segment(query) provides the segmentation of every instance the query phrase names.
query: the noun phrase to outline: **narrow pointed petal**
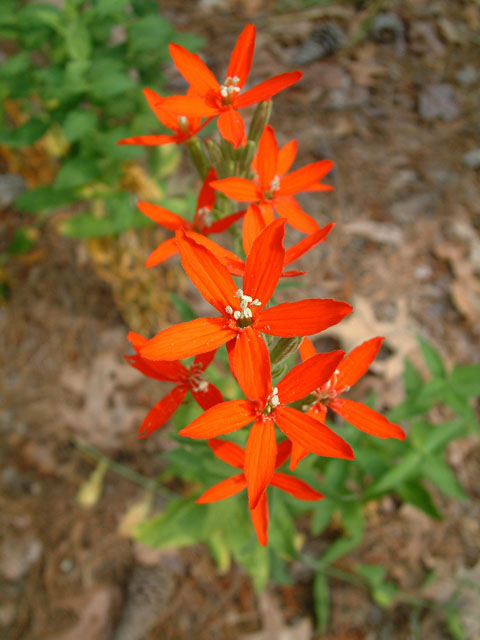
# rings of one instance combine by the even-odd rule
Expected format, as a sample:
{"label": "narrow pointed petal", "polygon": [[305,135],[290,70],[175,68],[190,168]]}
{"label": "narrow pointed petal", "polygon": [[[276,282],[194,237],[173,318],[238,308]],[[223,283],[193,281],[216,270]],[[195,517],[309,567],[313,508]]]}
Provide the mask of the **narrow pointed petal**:
{"label": "narrow pointed petal", "polygon": [[199,367],[204,372],[210,364],[211,364],[215,357],[217,350],[214,349],[204,353],[199,354],[195,357],[192,367]]}
{"label": "narrow pointed petal", "polygon": [[214,181],[211,183],[213,188],[223,193],[234,200],[242,202],[255,202],[261,199],[261,195],[257,187],[254,182],[245,178],[237,177],[232,177]]}
{"label": "narrow pointed petal", "polygon": [[288,172],[292,165],[294,161],[297,154],[298,146],[297,140],[292,140],[284,145],[278,152],[277,173],[280,176],[282,176]]}
{"label": "narrow pointed petal", "polygon": [[274,210],[272,204],[268,203],[261,203],[258,205],[264,220],[265,225],[271,224],[274,220],[275,219]]}
{"label": "narrow pointed petal", "polygon": [[206,411],[189,425],[179,432],[180,435],[198,439],[215,438],[219,435],[230,433],[237,430],[253,421],[256,417],[256,411],[254,405],[250,401],[244,400],[234,400],[218,404]]}
{"label": "narrow pointed petal", "polygon": [[238,474],[220,482],[203,493],[196,501],[198,504],[205,504],[225,499],[237,494],[246,487],[246,480],[244,474]]}
{"label": "narrow pointed petal", "polygon": [[269,189],[273,179],[277,174],[278,150],[278,146],[273,127],[267,125],[263,132],[258,145],[257,160],[256,164],[260,182],[263,189]]}
{"label": "narrow pointed petal", "polygon": [[309,164],[297,170],[290,173],[282,178],[280,188],[280,195],[292,195],[300,192],[309,187],[320,180],[331,171],[334,166],[333,162],[329,160],[322,160],[317,162]]}
{"label": "narrow pointed petal", "polygon": [[228,464],[243,470],[245,458],[245,451],[239,446],[232,442],[214,438],[209,440],[208,444],[215,455],[217,457]]}
{"label": "narrow pointed petal", "polygon": [[207,410],[216,405],[224,401],[223,395],[219,389],[214,385],[210,382],[208,382],[208,386],[204,389],[197,389],[190,387],[192,395],[201,408]]}
{"label": "narrow pointed petal", "polygon": [[146,360],[140,355],[126,355],[125,359],[131,366],[139,371],[146,376],[160,381],[181,382],[185,380],[187,374],[187,370],[182,363],[176,360],[174,361],[152,361]]}
{"label": "narrow pointed petal", "polygon": [[339,390],[346,386],[351,387],[365,374],[380,350],[384,337],[377,337],[364,342],[349,353],[342,361],[339,365],[339,374],[335,386]]}
{"label": "narrow pointed petal", "polygon": [[283,303],[269,309],[262,310],[255,323],[255,328],[259,331],[272,335],[282,337],[304,336],[318,333],[339,322],[354,309],[348,303],[326,299],[308,299],[291,303]]}
{"label": "narrow pointed petal", "polygon": [[186,234],[191,239],[207,248],[224,266],[226,266],[230,273],[234,275],[243,275],[245,268],[245,263],[233,253],[229,251],[211,239],[201,234],[191,231],[187,231]]}
{"label": "narrow pointed petal", "polygon": [[262,82],[239,96],[235,101],[235,107],[244,107],[264,101],[269,99],[284,89],[294,84],[300,80],[302,76],[302,72],[296,71],[278,75],[263,82]]}
{"label": "narrow pointed petal", "polygon": [[224,217],[208,226],[204,227],[203,232],[205,234],[211,234],[220,233],[226,230],[232,226],[235,222],[245,216],[246,210],[242,210]]}
{"label": "narrow pointed petal", "polygon": [[299,349],[300,354],[302,362],[318,354],[312,342],[308,337],[304,337]]}
{"label": "narrow pointed petal", "polygon": [[288,265],[309,251],[319,243],[325,241],[331,231],[335,225],[335,223],[330,223],[310,234],[294,245],[286,251],[285,260],[285,265]]}
{"label": "narrow pointed petal", "polygon": [[162,331],[149,341],[141,350],[141,355],[148,360],[179,360],[211,350],[216,349],[236,336],[237,331],[226,326],[225,319],[221,318],[200,318],[170,327]]}
{"label": "narrow pointed petal", "polygon": [[168,229],[174,231],[182,228],[191,226],[185,219],[165,208],[158,205],[143,201],[139,201],[137,205],[141,212],[155,222]]}
{"label": "narrow pointed petal", "polygon": [[271,483],[271,485],[284,491],[290,494],[294,497],[301,500],[314,501],[324,498],[323,494],[317,491],[305,482],[299,479],[284,473],[276,472],[273,476]]}
{"label": "narrow pointed petal", "polygon": [[266,226],[262,213],[258,205],[254,204],[250,204],[247,209],[243,223],[243,245],[246,256],[250,253],[253,243]]}
{"label": "narrow pointed petal", "polygon": [[275,428],[273,420],[259,418],[255,422],[250,431],[245,451],[245,461],[244,472],[247,480],[249,501],[249,508],[254,509],[257,505],[259,500],[272,478],[275,468],[277,449],[276,443]]}
{"label": "narrow pointed petal", "polygon": [[237,287],[227,268],[204,246],[194,241],[191,237],[179,232],[177,236],[177,244],[184,269],[193,283],[197,287],[204,298],[223,315],[227,306],[238,307],[238,300],[235,296]]}
{"label": "narrow pointed petal", "polygon": [[275,464],[275,468],[281,467],[286,461],[291,453],[292,449],[292,444],[290,440],[284,440],[278,444],[277,449],[277,455]]}
{"label": "narrow pointed petal", "polygon": [[335,187],[331,185],[322,183],[316,183],[304,189],[304,191],[309,192],[331,192],[335,190]]}
{"label": "narrow pointed petal", "polygon": [[392,438],[404,440],[406,436],[404,431],[397,425],[393,423],[376,411],[361,403],[341,398],[337,398],[329,403],[329,407],[341,416],[348,422],[360,430],[377,437],[382,438]]}
{"label": "narrow pointed petal", "polygon": [[117,145],[134,145],[153,146],[157,146],[167,144],[177,143],[178,139],[177,135],[156,134],[152,135],[135,136],[131,137],[122,139],[117,142]]}
{"label": "narrow pointed petal", "polygon": [[129,331],[127,335],[127,339],[138,354],[141,347],[148,342],[148,339],[143,336],[142,335],[132,331]]}
{"label": "narrow pointed petal", "polygon": [[214,117],[218,114],[219,110],[207,104],[203,98],[199,97],[175,95],[164,99],[162,102],[162,108],[177,116],[184,116],[190,118]]}
{"label": "narrow pointed petal", "polygon": [[237,110],[231,108],[221,112],[218,118],[217,123],[218,128],[221,135],[224,139],[232,143],[232,145],[236,148],[240,147],[245,134],[245,128],[243,119]]}
{"label": "narrow pointed petal", "polygon": [[266,227],[256,239],[253,244],[250,252],[247,257],[243,285],[244,292],[255,300],[259,300],[261,304],[254,308],[258,311],[264,308],[272,296],[278,283],[285,262],[285,251],[283,244],[286,219],[278,219]]}
{"label": "narrow pointed petal", "polygon": [[199,195],[197,199],[196,210],[194,218],[194,226],[198,229],[202,220],[197,213],[204,208],[213,209],[216,198],[216,193],[210,183],[217,178],[215,170],[212,166],[206,176],[202,185]]}
{"label": "narrow pointed petal", "polygon": [[175,412],[183,401],[188,390],[187,386],[177,386],[171,391],[159,402],[150,410],[143,422],[139,430],[139,438],[144,439],[159,428],[162,427]]}
{"label": "narrow pointed petal", "polygon": [[202,96],[211,91],[219,92],[219,84],[214,75],[201,59],[198,55],[192,53],[180,45],[171,42],[169,48],[170,54],[177,68],[182,75],[197,93]]}
{"label": "narrow pointed petal", "polygon": [[296,469],[298,465],[305,457],[309,455],[310,451],[293,442],[292,446],[292,450],[289,468],[292,472]]}
{"label": "narrow pointed petal", "polygon": [[319,226],[315,219],[304,211],[297,202],[293,196],[280,196],[275,199],[274,204],[275,209],[278,214],[279,215],[286,218],[291,226],[307,234],[313,234],[319,230]]}
{"label": "narrow pointed petal", "polygon": [[145,266],[149,268],[156,266],[160,264],[178,252],[176,238],[172,238],[165,241],[158,246],[150,255],[146,261]]}
{"label": "narrow pointed petal", "polygon": [[287,404],[306,397],[310,393],[328,381],[334,372],[344,355],[344,351],[339,350],[328,353],[317,354],[311,358],[293,367],[281,381],[277,383],[279,400],[283,404]]}
{"label": "narrow pointed petal", "polygon": [[264,339],[251,326],[239,331],[236,338],[228,344],[228,351],[230,367],[242,390],[246,397],[252,400],[259,400],[266,401],[271,391],[271,374],[269,353]]}
{"label": "narrow pointed petal", "polygon": [[227,77],[233,78],[238,77],[240,81],[237,86],[242,88],[248,78],[251,69],[255,46],[256,30],[255,25],[249,24],[245,26],[239,37],[231,56],[227,72]]}
{"label": "narrow pointed petal", "polygon": [[327,457],[333,457],[347,459],[354,459],[354,455],[350,445],[341,438],[325,425],[295,409],[282,406],[276,409],[275,416],[275,421],[277,425],[290,440],[294,443],[314,454]]}
{"label": "narrow pointed petal", "polygon": [[251,510],[250,513],[252,521],[259,543],[263,546],[267,546],[268,542],[268,527],[269,517],[267,496],[265,492],[261,497],[256,508]]}

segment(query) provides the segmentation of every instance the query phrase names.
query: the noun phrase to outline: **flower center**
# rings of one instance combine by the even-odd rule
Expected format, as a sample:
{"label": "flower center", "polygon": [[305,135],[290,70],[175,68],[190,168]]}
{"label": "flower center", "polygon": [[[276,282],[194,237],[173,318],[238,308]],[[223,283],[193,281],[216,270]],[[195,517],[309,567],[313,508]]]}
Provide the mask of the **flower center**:
{"label": "flower center", "polygon": [[189,125],[188,118],[185,116],[178,116],[178,125],[180,130],[184,132],[190,131],[189,130]]}
{"label": "flower center", "polygon": [[222,97],[223,104],[231,104],[235,95],[240,91],[240,87],[236,86],[240,83],[240,79],[237,75],[233,77],[227,77],[224,84],[220,86],[220,93]]}
{"label": "flower center", "polygon": [[264,193],[264,195],[265,199],[270,200],[274,199],[275,195],[275,193],[279,190],[280,186],[280,178],[277,174],[272,180],[269,187]]}
{"label": "flower center", "polygon": [[202,221],[205,226],[209,226],[212,224],[211,209],[208,207],[203,207],[199,209],[198,208],[197,215]]}
{"label": "flower center", "polygon": [[278,395],[278,387],[274,387],[272,391],[267,400],[263,413],[268,415],[273,412],[280,403]]}
{"label": "flower center", "polygon": [[[237,321],[237,325],[242,327],[250,325],[253,314],[250,307],[261,306],[261,301],[257,299],[253,300],[252,297],[244,294],[243,290],[238,289],[235,295],[240,301],[240,310],[234,310],[229,304],[225,309],[226,313],[233,316],[233,318]],[[244,323],[247,319],[248,323]]]}
{"label": "flower center", "polygon": [[314,392],[317,397],[317,401],[327,404],[331,400],[335,398],[342,393],[350,389],[349,385],[342,388],[337,388],[337,382],[340,372],[337,368],[332,376],[327,382]]}
{"label": "flower center", "polygon": [[197,392],[206,392],[209,386],[209,382],[202,378],[202,371],[198,369],[193,369],[190,373],[189,377],[189,381],[190,385],[192,391]]}

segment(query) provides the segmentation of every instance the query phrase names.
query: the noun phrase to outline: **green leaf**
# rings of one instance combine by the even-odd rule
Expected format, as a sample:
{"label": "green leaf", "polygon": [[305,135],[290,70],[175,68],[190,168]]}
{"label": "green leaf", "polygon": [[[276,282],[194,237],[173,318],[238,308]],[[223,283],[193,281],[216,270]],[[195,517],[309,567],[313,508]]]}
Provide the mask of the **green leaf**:
{"label": "green leaf", "polygon": [[323,572],[320,571],[315,574],[313,586],[314,610],[317,623],[317,631],[322,634],[326,632],[328,626],[330,603],[327,575]]}
{"label": "green leaf", "polygon": [[342,518],[342,522],[345,529],[352,537],[363,538],[365,519],[362,504],[358,502],[351,502],[349,503],[340,503],[340,509]]}
{"label": "green leaf", "polygon": [[19,254],[30,251],[36,244],[38,232],[34,229],[27,227],[20,227],[15,232],[13,238],[7,248],[7,254],[12,255]]}
{"label": "green leaf", "polygon": [[184,32],[185,33],[177,33],[173,38],[173,42],[179,44],[187,49],[191,52],[195,52],[204,47],[205,47],[206,43],[205,39],[197,34]]}
{"label": "green leaf", "polygon": [[343,536],[341,537],[331,544],[326,552],[321,558],[321,563],[326,566],[334,562],[343,556],[349,553],[361,545],[363,537],[363,535]]}
{"label": "green leaf", "polygon": [[114,15],[124,10],[129,4],[129,0],[97,0],[96,4],[92,8],[95,14],[100,17]]}
{"label": "green leaf", "polygon": [[429,342],[421,336],[418,336],[418,340],[420,345],[423,357],[428,369],[434,377],[445,378],[446,372],[443,359],[437,349]]}
{"label": "green leaf", "polygon": [[459,394],[452,387],[447,387],[443,396],[443,401],[455,411],[460,416],[461,416],[472,432],[475,432],[479,430],[479,420],[475,411],[470,405],[468,398]]}
{"label": "green leaf", "polygon": [[169,297],[172,304],[175,308],[184,323],[198,318],[198,316],[190,305],[174,292],[169,292]]}
{"label": "green leaf", "polygon": [[385,567],[382,565],[360,564],[355,566],[355,572],[363,578],[367,583],[371,587],[375,587],[381,584],[384,580],[387,572]]}
{"label": "green leaf", "polygon": [[237,561],[246,568],[252,579],[256,591],[260,593],[265,589],[270,575],[270,555],[268,547],[261,546],[257,541],[252,539],[251,545],[249,549],[240,554],[236,554]]}
{"label": "green leaf", "polygon": [[44,26],[48,26],[57,30],[61,27],[62,15],[58,8],[50,4],[38,2],[39,3],[28,3],[17,12],[16,16],[20,27],[26,31]]}
{"label": "green leaf", "polygon": [[86,25],[81,22],[77,21],[66,24],[65,41],[69,57],[75,61],[85,61],[89,59],[92,48],[90,34]]}
{"label": "green leaf", "polygon": [[75,142],[96,128],[97,124],[97,115],[92,111],[70,111],[67,116],[63,124],[64,135],[68,142]]}
{"label": "green leaf", "polygon": [[15,54],[11,56],[5,61],[4,61],[0,67],[0,77],[8,78],[10,76],[16,76],[24,73],[29,69],[30,65],[30,54],[23,51],[23,52]]}
{"label": "green leaf", "polygon": [[465,429],[461,420],[452,420],[454,421],[444,423],[439,425],[431,425],[431,431],[424,448],[427,453],[431,453],[443,450],[450,441],[465,435]]}
{"label": "green leaf", "polygon": [[31,145],[37,140],[44,135],[48,128],[48,123],[42,119],[38,118],[32,118],[24,124],[14,129],[5,129],[4,131],[0,131],[0,143],[2,143],[9,147],[16,148],[20,148]]}
{"label": "green leaf", "polygon": [[405,502],[411,504],[425,513],[430,517],[438,520],[442,519],[442,515],[438,509],[430,493],[424,486],[417,482],[406,482],[395,490],[399,497]]}
{"label": "green leaf", "polygon": [[415,451],[410,451],[397,463],[383,474],[380,478],[370,485],[364,497],[370,497],[378,493],[394,489],[404,482],[421,473],[422,453]]}
{"label": "green leaf", "polygon": [[314,507],[311,528],[312,535],[318,536],[328,525],[333,515],[335,508],[335,503],[331,500],[325,499],[317,502]]}
{"label": "green leaf", "polygon": [[44,185],[27,191],[20,195],[15,201],[15,206],[19,209],[26,212],[37,213],[43,211],[53,210],[76,201],[78,199],[71,190],[58,190],[48,185]]}
{"label": "green leaf", "polygon": [[195,544],[203,540],[204,528],[208,512],[204,505],[196,504],[192,498],[187,498],[172,502],[167,507],[164,513],[142,523],[138,526],[135,537],[144,544],[156,548],[168,548],[181,547]]}
{"label": "green leaf", "polygon": [[73,157],[65,162],[61,167],[54,182],[55,189],[62,190],[78,188],[93,181],[101,175],[99,169],[95,164],[92,158],[78,157]]}
{"label": "green leaf", "polygon": [[292,515],[289,511],[280,494],[275,494],[274,499],[270,501],[271,521],[269,529],[269,543],[276,552],[283,558],[293,559],[296,555],[295,543],[296,531]]}
{"label": "green leaf", "polygon": [[404,364],[404,371],[403,376],[405,388],[407,396],[416,395],[424,383],[423,379],[419,371],[413,364],[411,360],[407,357]]}
{"label": "green leaf", "polygon": [[447,496],[460,500],[467,500],[468,496],[459,483],[455,475],[450,468],[444,461],[432,456],[426,457],[422,466],[424,476],[434,484]]}
{"label": "green leaf", "polygon": [[449,381],[455,391],[460,394],[469,397],[476,397],[480,396],[480,364],[469,364],[471,365],[456,366],[453,370],[449,378]]}
{"label": "green leaf", "polygon": [[128,31],[128,39],[130,50],[132,55],[147,51],[158,51],[163,58],[167,53],[167,45],[171,40],[174,32],[174,28],[168,21],[157,15],[153,14],[141,18],[130,27]]}
{"label": "green leaf", "polygon": [[220,573],[225,573],[230,569],[231,563],[231,553],[223,534],[221,531],[216,531],[208,535],[207,542],[209,549],[218,567]]}

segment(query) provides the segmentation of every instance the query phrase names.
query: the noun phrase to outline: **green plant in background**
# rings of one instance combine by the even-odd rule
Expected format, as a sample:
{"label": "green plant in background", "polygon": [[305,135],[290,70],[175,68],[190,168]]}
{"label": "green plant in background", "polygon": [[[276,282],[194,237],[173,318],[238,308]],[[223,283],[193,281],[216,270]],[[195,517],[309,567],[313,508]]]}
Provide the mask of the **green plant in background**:
{"label": "green plant in background", "polygon": [[[149,83],[161,88],[164,81],[162,66],[168,58],[168,44],[173,40],[194,51],[202,45],[202,39],[195,35],[180,33],[158,13],[158,3],[151,0],[94,0],[67,0],[62,8],[46,3],[26,3],[15,0],[3,0],[0,15],[0,36],[13,52],[0,68],[0,143],[11,149],[21,149],[42,139],[52,155],[56,156],[60,167],[52,184],[44,184],[22,194],[15,202],[20,211],[37,214],[37,225],[41,225],[46,213],[64,205],[81,203],[80,212],[62,227],[67,235],[78,237],[108,235],[150,223],[133,205],[124,174],[137,157],[144,156],[144,150],[138,147],[116,146],[117,140],[127,135],[164,129],[150,110],[139,89]],[[157,201],[165,202],[165,177],[170,174],[180,157],[175,146],[149,149],[149,158],[157,188]],[[23,123],[12,122],[5,108],[6,104],[15,104]],[[10,252],[18,252],[18,240]]]}

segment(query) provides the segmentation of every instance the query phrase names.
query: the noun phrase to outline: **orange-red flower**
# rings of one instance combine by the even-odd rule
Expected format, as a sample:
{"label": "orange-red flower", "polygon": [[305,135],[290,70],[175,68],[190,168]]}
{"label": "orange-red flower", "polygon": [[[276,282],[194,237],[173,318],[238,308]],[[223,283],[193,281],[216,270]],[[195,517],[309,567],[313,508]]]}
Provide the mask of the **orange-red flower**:
{"label": "orange-red flower", "polygon": [[163,361],[154,362],[144,359],[139,353],[141,347],[149,341],[145,337],[133,332],[129,332],[128,338],[136,352],[136,355],[125,355],[127,362],[146,376],[157,380],[177,383],[175,387],[149,411],[139,430],[139,438],[145,438],[164,425],[181,404],[189,390],[200,406],[205,410],[223,401],[223,396],[217,387],[202,377],[206,369],[212,361],[215,355],[215,350],[198,355],[195,359],[191,367],[187,369],[182,363],[177,360],[167,362]]}
{"label": "orange-red flower", "polygon": [[[293,196],[302,191],[308,190],[331,189],[325,185],[320,185],[318,181],[322,179],[334,166],[332,161],[324,160],[310,164],[287,174],[293,160],[291,151],[293,147],[288,147],[289,154],[279,152],[273,128],[267,125],[260,140],[255,164],[258,174],[258,180],[251,180],[241,177],[230,177],[212,182],[212,187],[219,190],[230,198],[241,202],[258,203],[266,224],[270,223],[274,218],[274,210],[282,217],[286,218],[290,225],[303,232],[310,234],[320,229],[318,223],[302,209]],[[250,224],[250,213],[247,209],[245,220],[246,225]]]}
{"label": "orange-red flower", "polygon": [[182,263],[189,277],[205,298],[221,315],[215,318],[200,318],[173,326],[162,331],[141,349],[141,353],[145,358],[153,360],[167,360],[180,359],[215,349],[226,343],[232,371],[250,397],[261,397],[262,391],[257,380],[266,377],[261,369],[268,360],[267,348],[261,333],[285,337],[302,336],[315,334],[338,322],[353,309],[348,303],[331,300],[312,299],[280,304],[269,309],[265,308],[273,294],[281,274],[285,260],[285,251],[283,244],[285,219],[280,219],[269,225],[256,239],[247,258],[242,290],[238,288],[228,270],[205,246],[199,244],[181,231],[177,231],[177,242]]}
{"label": "orange-red flower", "polygon": [[[253,422],[246,445],[244,471],[248,487],[249,507],[254,510],[266,488],[271,482],[274,471],[277,451],[275,424],[293,444],[321,456],[353,459],[354,455],[350,446],[331,430],[303,412],[286,405],[302,399],[329,379],[344,355],[343,350],[324,354],[319,354],[294,368],[272,389],[269,354],[265,352],[261,365],[262,374],[258,379],[258,388],[252,392],[251,384],[245,384],[245,380],[239,380],[244,394],[251,399],[226,401],[215,406],[205,412],[178,433],[193,438],[212,438],[235,431]],[[235,353],[236,357],[243,355]]]}
{"label": "orange-red flower", "polygon": [[[215,485],[202,494],[196,502],[201,504],[210,503],[230,497],[245,489],[247,485],[247,480],[243,470],[245,466],[245,451],[239,446],[233,443],[219,439],[211,439],[208,443],[214,454],[220,459],[230,465],[242,470],[242,472]],[[309,486],[306,482],[285,473],[274,471],[269,484],[286,492],[301,500],[312,500],[316,501],[324,497],[321,493]],[[252,520],[259,542],[265,547],[268,542],[268,510],[267,495],[264,491],[256,507],[250,510]],[[285,463],[291,451],[291,442],[287,440],[280,443],[277,450],[274,468],[277,469]]]}
{"label": "orange-red flower", "polygon": [[[350,389],[366,372],[380,350],[384,337],[377,337],[364,342],[354,349],[340,361],[337,368],[329,379],[315,390],[316,400],[309,406],[307,414],[324,424],[328,407],[360,430],[372,435],[382,438],[395,438],[403,441],[406,436],[401,427],[391,422],[381,414],[362,403],[339,397]],[[299,351],[304,362],[316,356],[315,348],[308,338],[304,338]],[[292,470],[308,452],[294,446],[291,462]]]}
{"label": "orange-red flower", "polygon": [[231,56],[224,83],[220,85],[211,71],[197,55],[193,54],[178,44],[171,44],[169,50],[177,68],[193,89],[195,96],[171,96],[162,103],[163,108],[169,109],[174,113],[192,117],[213,117],[218,115],[218,127],[222,137],[229,141],[238,149],[244,137],[244,123],[238,109],[270,99],[282,90],[297,82],[303,75],[298,71],[281,74],[269,79],[242,93],[241,92],[248,78],[252,63],[255,45],[256,29],[254,25],[247,25],[239,37]]}
{"label": "orange-red flower", "polygon": [[[150,107],[162,124],[173,132],[173,135],[161,134],[156,134],[139,136],[135,136],[119,140],[117,145],[136,145],[155,146],[174,143],[180,144],[193,137],[211,120],[211,118],[201,123],[201,118],[196,115],[187,116],[183,115],[175,115],[169,110],[163,109],[164,98],[150,89],[147,88],[142,91]],[[194,92],[190,92],[192,96]]]}
{"label": "orange-red flower", "polygon": [[[190,231],[205,235],[220,233],[228,228],[245,214],[245,211],[240,211],[216,221],[211,220],[211,215],[215,204],[216,192],[211,186],[211,182],[217,178],[215,169],[211,167],[204,181],[198,198],[193,223],[163,207],[143,201],[138,202],[138,207],[142,213],[165,228],[175,231],[181,230]],[[178,252],[176,238],[171,238],[160,244],[152,253],[146,261],[146,267],[154,267]],[[233,255],[230,251],[226,253]]]}

